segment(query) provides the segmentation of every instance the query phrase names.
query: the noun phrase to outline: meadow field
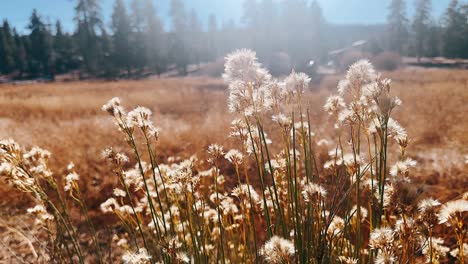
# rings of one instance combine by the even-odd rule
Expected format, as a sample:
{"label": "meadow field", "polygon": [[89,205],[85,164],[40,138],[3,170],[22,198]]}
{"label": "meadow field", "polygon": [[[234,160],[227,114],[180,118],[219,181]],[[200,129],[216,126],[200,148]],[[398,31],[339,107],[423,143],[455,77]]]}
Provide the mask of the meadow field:
{"label": "meadow field", "polygon": [[[222,79],[203,77],[187,77],[170,79],[129,80],[112,82],[96,81],[34,84],[26,85],[0,85],[0,139],[12,138],[21,145],[27,147],[38,146],[51,152],[50,165],[55,177],[61,177],[67,173],[67,165],[73,161],[77,173],[81,176],[79,184],[93,220],[96,226],[104,226],[115,219],[104,216],[100,213],[100,206],[112,193],[119,183],[110,165],[100,154],[108,147],[113,147],[119,151],[129,152],[122,142],[126,141],[113,122],[101,108],[109,99],[118,96],[126,107],[144,106],[153,112],[152,121],[161,129],[156,159],[163,163],[180,161],[196,155],[201,159],[207,159],[207,148],[214,143],[221,144],[226,151],[236,146],[236,141],[229,137],[232,115],[227,109],[228,89]],[[443,203],[461,197],[468,189],[468,70],[422,69],[408,68],[382,73],[383,77],[392,79],[391,87],[393,95],[397,95],[403,103],[393,114],[408,133],[411,142],[405,154],[417,161],[418,165],[410,177],[417,193],[414,203],[430,196]],[[35,238],[27,234],[34,217],[24,211],[34,205],[31,194],[20,192],[3,181],[0,185],[1,196],[0,201],[0,263],[8,263],[30,257]],[[322,109],[327,97],[335,91],[338,82],[343,76],[325,76],[321,81],[313,80],[303,99],[303,108],[309,110],[311,128],[316,141],[323,141],[318,145],[319,163],[323,165],[325,158],[334,141],[333,119]],[[230,189],[236,185],[236,172],[225,159],[218,165]],[[72,212],[78,223],[84,221],[77,212]]]}

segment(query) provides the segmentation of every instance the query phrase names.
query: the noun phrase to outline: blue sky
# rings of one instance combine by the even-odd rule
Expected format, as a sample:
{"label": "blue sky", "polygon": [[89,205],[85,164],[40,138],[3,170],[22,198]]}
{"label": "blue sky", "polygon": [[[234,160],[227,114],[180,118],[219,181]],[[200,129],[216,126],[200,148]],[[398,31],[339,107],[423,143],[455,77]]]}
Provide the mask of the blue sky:
{"label": "blue sky", "polygon": [[[73,8],[76,1],[72,0],[0,0],[0,20],[7,19],[21,32],[24,32],[32,9],[36,8],[43,17],[53,22],[58,19],[61,20],[66,30],[72,30],[74,26],[73,18],[74,14]],[[328,21],[332,23],[349,24],[365,24],[384,23],[387,15],[387,10],[390,0],[319,0]],[[238,23],[242,14],[242,5],[245,0],[184,0],[187,7],[195,9],[200,17],[205,20],[212,13],[217,13],[218,23],[222,23],[233,19]],[[161,18],[167,26],[169,7],[170,0],[154,0],[155,5]],[[433,12],[436,17],[439,17],[447,6],[450,0],[433,0]],[[109,19],[114,0],[101,0],[104,18],[108,25]],[[409,14],[411,14],[414,0],[407,0]],[[288,1],[286,0],[276,0],[279,1]]]}

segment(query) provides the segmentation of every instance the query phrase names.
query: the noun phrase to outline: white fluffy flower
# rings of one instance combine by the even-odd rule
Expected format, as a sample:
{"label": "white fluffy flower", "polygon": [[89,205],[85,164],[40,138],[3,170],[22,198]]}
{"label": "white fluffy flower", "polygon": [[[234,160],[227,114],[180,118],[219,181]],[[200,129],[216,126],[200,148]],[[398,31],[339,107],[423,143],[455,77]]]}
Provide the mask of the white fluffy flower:
{"label": "white fluffy flower", "polygon": [[113,116],[116,116],[123,115],[125,112],[122,106],[121,105],[121,100],[117,97],[115,97],[110,100],[104,105],[102,106],[102,110],[107,112]]}
{"label": "white fluffy flower", "polygon": [[461,200],[450,201],[443,205],[440,210],[439,213],[439,223],[446,223],[450,226],[451,222],[460,220],[460,218],[463,219],[462,213],[468,212],[468,202],[467,200],[459,199]]}
{"label": "white fluffy flower", "polygon": [[224,155],[224,151],[222,146],[218,144],[213,144],[208,147],[208,155],[209,153],[212,157],[217,158]]}
{"label": "white fluffy flower", "polygon": [[431,198],[427,198],[422,200],[421,200],[418,205],[418,210],[423,213],[429,211],[429,210],[433,210],[433,208],[438,206],[442,204],[437,200]]}
{"label": "white fluffy flower", "polygon": [[[449,252],[451,256],[456,258],[459,257],[460,253],[460,248],[458,247]],[[467,243],[463,243],[463,250],[464,254],[467,254],[468,252],[468,245]]]}
{"label": "white fluffy flower", "polygon": [[303,73],[296,73],[294,70],[284,81],[287,91],[293,94],[300,95],[308,88],[310,83],[311,79],[307,74]]}
{"label": "white fluffy flower", "polygon": [[292,122],[291,118],[288,117],[282,113],[277,114],[279,115],[274,115],[272,116],[272,120],[277,123],[278,123],[278,125],[282,127],[287,128],[291,127],[292,123]]}
{"label": "white fluffy flower", "polygon": [[294,244],[290,241],[283,238],[277,236],[273,236],[272,238],[265,243],[261,250],[261,254],[265,259],[269,263],[283,263],[287,262],[289,258],[295,254],[295,249]]}
{"label": "white fluffy flower", "polygon": [[243,155],[239,150],[235,149],[231,149],[226,153],[225,158],[230,162],[237,165],[241,164],[243,160]]}
{"label": "white fluffy flower", "polygon": [[70,191],[72,188],[74,183],[76,183],[79,179],[80,178],[78,174],[76,172],[72,172],[67,175],[66,174],[65,180],[64,191]]}
{"label": "white fluffy flower", "polygon": [[[424,241],[421,246],[422,250],[422,253],[427,256],[425,257],[429,260],[427,261],[428,263],[431,256],[431,249],[432,247],[432,256],[433,258],[435,254],[438,257],[442,257],[446,255],[450,250],[449,248],[443,245],[445,241],[441,238],[433,237],[432,238],[428,238],[427,241]],[[431,248],[429,244],[431,243]]]}
{"label": "white fluffy flower", "polygon": [[340,260],[342,264],[356,264],[358,263],[358,259],[357,259],[350,257],[340,256],[339,259]]}
{"label": "white fluffy flower", "polygon": [[343,97],[342,97],[338,95],[332,95],[328,97],[326,102],[324,106],[325,111],[329,113],[330,115],[339,113],[340,111],[346,107]]}
{"label": "white fluffy flower", "polygon": [[302,193],[305,201],[307,202],[311,202],[315,200],[316,198],[314,197],[317,197],[319,199],[323,199],[326,197],[327,193],[326,189],[320,185],[312,183],[307,183],[303,188],[303,189]]}
{"label": "white fluffy flower", "polygon": [[[365,217],[366,219],[368,215],[368,210],[364,207],[361,206],[360,209],[361,221],[365,221]],[[357,207],[355,204],[349,213],[356,217],[357,217]]]}
{"label": "white fluffy flower", "polygon": [[139,106],[133,110],[128,113],[127,118],[127,125],[128,127],[132,127],[136,126],[140,128],[148,128],[153,126],[151,120],[152,111],[147,108]]}
{"label": "white fluffy flower", "polygon": [[119,188],[115,188],[113,191],[114,196],[119,197],[124,197],[126,196],[126,192],[123,190]]}
{"label": "white fluffy flower", "polygon": [[110,198],[108,199],[100,205],[100,208],[103,213],[111,213],[115,210],[119,208],[120,208],[120,206],[115,198]]}
{"label": "white fluffy flower", "polygon": [[373,249],[383,249],[385,248],[392,243],[393,243],[394,237],[394,232],[391,228],[387,227],[382,227],[384,228],[378,228],[374,229],[370,235],[369,246]]}
{"label": "white fluffy flower", "polygon": [[256,54],[254,51],[246,49],[240,49],[242,50],[237,50],[227,55],[225,59],[225,72],[223,75],[224,80],[229,83],[234,81],[253,82],[262,82],[271,78],[267,71],[263,69],[261,64],[257,60]]}
{"label": "white fluffy flower", "polygon": [[241,199],[245,199],[249,201],[251,197],[253,203],[255,204],[259,202],[260,201],[260,197],[258,193],[255,190],[253,186],[245,184],[241,184],[243,185],[238,186],[233,189],[231,194]]}
{"label": "white fluffy flower", "polygon": [[145,264],[149,262],[152,257],[150,256],[145,248],[140,248],[138,252],[134,252],[128,251],[122,256],[122,262],[125,264]]}
{"label": "white fluffy flower", "polygon": [[271,75],[262,66],[257,60],[255,52],[248,50],[237,50],[226,57],[224,78],[225,82],[229,84],[229,90],[228,107],[230,112],[242,114],[246,116],[251,116],[258,113],[270,110],[273,105],[278,105],[278,99],[282,97],[275,89],[278,88],[278,83],[271,80]]}
{"label": "white fluffy flower", "polygon": [[382,251],[379,251],[375,259],[375,264],[390,264],[397,263],[397,258],[393,253],[386,250]]}
{"label": "white fluffy flower", "polygon": [[405,160],[396,162],[391,168],[390,171],[390,175],[394,177],[396,177],[397,175],[406,176],[404,177],[408,176],[409,170],[410,168],[415,167],[416,167],[417,163],[418,162],[410,158],[408,158]]}
{"label": "white fluffy flower", "polygon": [[371,63],[367,60],[361,60],[351,65],[347,73],[346,77],[352,85],[357,84],[365,84],[374,81],[377,77],[377,76],[376,72]]}
{"label": "white fluffy flower", "polygon": [[54,219],[53,215],[49,214],[46,209],[43,205],[36,205],[35,207],[27,209],[27,212],[36,216],[35,223],[36,224],[41,225],[48,221],[52,220]]}
{"label": "white fluffy flower", "polygon": [[342,232],[345,226],[345,222],[344,221],[341,217],[335,215],[331,222],[327,231],[329,235],[334,236],[336,236]]}

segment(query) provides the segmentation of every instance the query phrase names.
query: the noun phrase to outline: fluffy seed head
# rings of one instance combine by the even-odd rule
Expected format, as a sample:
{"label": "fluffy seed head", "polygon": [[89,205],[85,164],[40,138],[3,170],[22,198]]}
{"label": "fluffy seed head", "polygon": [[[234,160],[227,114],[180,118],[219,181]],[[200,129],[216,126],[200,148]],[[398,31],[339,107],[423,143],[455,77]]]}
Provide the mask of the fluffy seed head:
{"label": "fluffy seed head", "polygon": [[340,111],[346,107],[346,105],[343,98],[341,96],[337,95],[332,95],[328,97],[325,105],[324,106],[324,110],[330,114],[331,115],[339,113]]}
{"label": "fluffy seed head", "polygon": [[327,193],[327,192],[324,187],[321,186],[317,184],[311,183],[309,183],[305,185],[302,192],[304,199],[307,202],[312,202],[317,200],[318,199],[323,199],[326,197]]}
{"label": "fluffy seed head", "polygon": [[421,200],[418,205],[418,208],[421,213],[424,213],[429,211],[433,211],[435,207],[436,207],[442,204],[437,200],[430,198],[426,198],[428,199]]}
{"label": "fluffy seed head", "polygon": [[127,126],[129,127],[133,127],[135,126],[143,129],[147,128],[152,127],[151,117],[152,113],[148,108],[142,107],[139,106],[133,110],[128,113],[127,118]]}
{"label": "fluffy seed head", "polygon": [[72,190],[73,187],[79,179],[80,178],[78,174],[76,172],[72,172],[68,174],[67,174],[65,178],[65,180],[64,191],[68,191]]}
{"label": "fluffy seed head", "polygon": [[[426,254],[427,263],[428,263],[431,257],[431,252],[432,254],[432,258],[437,260],[438,259],[442,257],[445,257],[446,255],[450,250],[449,248],[443,245],[445,241],[441,238],[436,237],[432,237],[432,238],[426,240],[428,241],[423,241],[422,246],[421,244],[422,252],[425,256]],[[438,261],[434,263],[439,263]],[[430,251],[432,248],[432,252]],[[429,244],[432,243],[431,245]]]}
{"label": "fluffy seed head", "polygon": [[350,257],[340,256],[339,259],[340,260],[342,264],[356,264],[358,263],[358,259],[357,259]]}
{"label": "fluffy seed head", "polygon": [[371,248],[376,249],[382,249],[386,248],[393,243],[394,237],[394,232],[391,228],[387,227],[382,227],[384,228],[378,228],[373,230],[370,236],[369,244]]}
{"label": "fluffy seed head", "polygon": [[241,164],[243,160],[243,155],[239,150],[235,149],[231,149],[226,153],[225,158],[230,162],[237,165]]}
{"label": "fluffy seed head", "polygon": [[145,264],[149,262],[152,257],[150,256],[145,248],[141,248],[136,252],[128,251],[122,256],[122,260],[124,264]]}
{"label": "fluffy seed head", "polygon": [[346,77],[352,85],[359,84],[361,85],[367,83],[374,81],[377,77],[377,76],[376,72],[371,63],[367,60],[361,60],[351,65],[347,73]]}
{"label": "fluffy seed head", "polygon": [[46,209],[43,205],[36,205],[35,207],[27,209],[27,212],[36,216],[35,223],[37,225],[42,225],[46,223],[48,221],[50,221],[54,219],[53,215],[49,214]]}
{"label": "fluffy seed head", "polygon": [[444,204],[440,210],[439,215],[439,224],[446,223],[447,225],[451,225],[453,223],[458,223],[458,221],[463,221],[463,214],[465,214],[468,210],[468,201],[466,200],[461,199],[459,200],[451,201]]}
{"label": "fluffy seed head", "polygon": [[292,257],[295,253],[295,249],[294,244],[290,241],[283,238],[277,236],[273,236],[270,240],[268,240],[262,248],[260,253],[265,259],[269,263],[284,263],[288,261],[290,257]]}
{"label": "fluffy seed head", "polygon": [[394,177],[395,177],[398,175],[400,175],[404,177],[407,177],[409,173],[409,169],[413,167],[416,167],[417,163],[418,162],[410,158],[405,159],[407,160],[397,162],[391,167],[390,171],[390,175]]}
{"label": "fluffy seed head", "polygon": [[120,98],[116,97],[115,97],[110,100],[104,105],[102,106],[102,110],[108,112],[110,115],[115,116],[121,115],[124,114],[124,110],[122,106],[121,107],[121,102]]}
{"label": "fluffy seed head", "polygon": [[261,65],[257,60],[256,54],[254,51],[246,49],[240,49],[242,50],[237,50],[227,55],[225,59],[225,72],[223,75],[224,80],[229,83],[234,81],[253,82],[263,81],[271,78],[267,72],[263,69]]}
{"label": "fluffy seed head", "polygon": [[299,96],[304,93],[304,92],[309,86],[311,79],[307,74],[303,73],[296,73],[294,70],[284,81],[286,89],[291,93],[295,95],[299,95]]}
{"label": "fluffy seed head", "polygon": [[245,184],[241,184],[243,185],[238,186],[233,189],[231,194],[234,196],[238,197],[238,198],[247,200],[250,199],[251,196],[253,203],[257,203],[260,201],[260,197],[258,193],[255,190],[253,186]]}
{"label": "fluffy seed head", "polygon": [[217,144],[213,144],[208,147],[208,155],[209,153],[212,157],[216,159],[224,155],[224,151],[222,146]]}

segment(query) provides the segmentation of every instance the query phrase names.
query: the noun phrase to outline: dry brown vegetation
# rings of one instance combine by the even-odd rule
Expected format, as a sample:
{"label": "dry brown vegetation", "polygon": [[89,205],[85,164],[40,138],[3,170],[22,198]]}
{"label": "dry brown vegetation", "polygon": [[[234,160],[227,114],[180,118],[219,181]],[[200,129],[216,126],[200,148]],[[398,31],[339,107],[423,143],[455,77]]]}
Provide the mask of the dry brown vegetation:
{"label": "dry brown vegetation", "polygon": [[[76,164],[81,174],[99,182],[106,181],[109,172],[99,154],[105,147],[120,145],[121,139],[112,122],[100,108],[108,99],[118,95],[129,106],[141,105],[150,108],[154,113],[154,122],[162,128],[161,147],[166,158],[170,156],[187,156],[202,152],[213,142],[229,144],[228,133],[230,118],[226,108],[226,88],[221,80],[204,78],[188,78],[135,81],[54,83],[18,86],[8,85],[0,86],[0,138],[13,138],[21,144],[32,146],[37,145],[49,150],[53,153],[52,165],[58,170],[63,169],[71,160]],[[396,112],[397,117],[412,137],[413,142],[410,154],[427,165],[421,166],[425,171],[420,174],[432,184],[461,191],[467,188],[465,156],[468,152],[468,124],[465,117],[468,111],[468,71],[458,70],[429,70],[415,69],[387,73],[383,74],[393,80],[392,91],[404,101],[404,106]],[[340,76],[330,76],[313,85],[306,100],[319,136],[326,138],[331,126],[327,114],[321,110],[327,97],[335,88]],[[100,189],[96,189],[87,194],[100,193]],[[93,184],[101,188],[102,184]],[[15,207],[14,203],[9,205]]]}
{"label": "dry brown vegetation", "polygon": [[[162,160],[179,156],[186,157],[196,154],[202,155],[213,141],[229,147],[232,143],[228,137],[230,116],[226,108],[227,89],[221,80],[204,78],[185,78],[136,81],[56,83],[18,86],[6,85],[0,86],[0,139],[13,138],[22,145],[30,146],[37,145],[52,152],[51,168],[60,173],[71,160],[77,165],[76,169],[83,178],[83,190],[91,208],[96,209],[106,198],[116,183],[111,171],[100,155],[101,151],[108,146],[120,146],[122,141],[121,134],[116,131],[112,122],[101,109],[102,105],[114,96],[119,96],[127,106],[145,106],[153,111],[155,124],[162,128],[160,147]],[[460,195],[468,189],[466,156],[468,152],[468,123],[465,118],[468,113],[468,71],[458,70],[437,70],[408,69],[383,74],[393,80],[392,91],[401,98],[404,104],[396,113],[396,117],[407,130],[413,142],[407,153],[422,165],[415,177],[415,184],[420,184],[428,193],[444,202]],[[329,76],[314,85],[305,97],[317,138],[333,139],[332,123],[322,108],[327,96],[336,89],[336,83],[343,76]],[[10,234],[21,231],[7,227],[14,226],[15,221],[29,221],[22,216],[29,197],[1,184],[2,197],[0,207],[0,224],[0,237],[11,238]],[[12,248],[27,246],[26,238],[21,242],[7,239],[1,242]]]}

